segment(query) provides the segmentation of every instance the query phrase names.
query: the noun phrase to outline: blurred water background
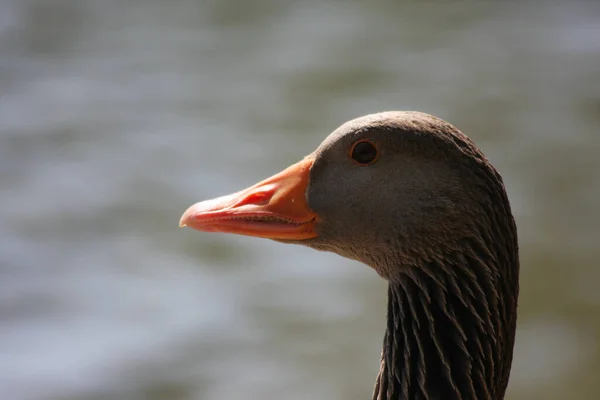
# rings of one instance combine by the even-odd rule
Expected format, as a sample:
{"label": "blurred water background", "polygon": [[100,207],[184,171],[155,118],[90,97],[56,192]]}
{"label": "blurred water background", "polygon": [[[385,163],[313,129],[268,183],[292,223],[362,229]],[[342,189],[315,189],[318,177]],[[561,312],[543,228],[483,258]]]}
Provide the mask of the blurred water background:
{"label": "blurred water background", "polygon": [[0,0],[0,400],[368,399],[377,371],[385,321],[386,284],[369,268],[334,255],[252,238],[205,234],[176,228],[181,213],[193,202],[247,187],[306,155],[343,121],[371,112],[394,109],[427,111],[452,122],[476,141],[504,176],[519,228],[522,266],[519,329],[508,399],[595,399],[600,391],[600,73],[600,2],[519,1],[387,2],[148,0]]}

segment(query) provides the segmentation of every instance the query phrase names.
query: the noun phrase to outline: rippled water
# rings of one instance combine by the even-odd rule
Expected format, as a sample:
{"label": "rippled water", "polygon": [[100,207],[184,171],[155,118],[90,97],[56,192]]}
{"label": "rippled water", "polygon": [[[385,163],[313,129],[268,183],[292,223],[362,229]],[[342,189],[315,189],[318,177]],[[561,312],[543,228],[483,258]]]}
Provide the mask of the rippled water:
{"label": "rippled water", "polygon": [[403,5],[365,3],[260,1],[232,2],[179,0],[175,1],[2,0],[0,12],[0,398],[17,400],[126,399],[369,399],[376,372],[384,327],[385,283],[368,268],[330,254],[249,238],[205,234],[176,228],[180,214],[190,203],[242,188],[277,171],[311,151],[336,125],[361,114],[390,109],[410,109],[430,112],[448,120],[476,140],[504,176],[519,227],[522,261],[520,320],[509,399],[593,399],[600,390],[600,267],[600,212],[600,6],[592,2],[408,2]]}

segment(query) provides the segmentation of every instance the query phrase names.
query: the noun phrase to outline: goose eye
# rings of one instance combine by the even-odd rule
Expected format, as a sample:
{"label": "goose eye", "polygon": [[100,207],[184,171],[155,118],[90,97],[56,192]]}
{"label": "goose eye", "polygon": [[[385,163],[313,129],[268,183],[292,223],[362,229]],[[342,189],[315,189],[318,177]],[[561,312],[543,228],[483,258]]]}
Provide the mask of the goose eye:
{"label": "goose eye", "polygon": [[351,150],[351,156],[354,161],[361,165],[369,165],[375,162],[377,158],[378,154],[377,149],[374,144],[369,141],[363,140],[355,143]]}

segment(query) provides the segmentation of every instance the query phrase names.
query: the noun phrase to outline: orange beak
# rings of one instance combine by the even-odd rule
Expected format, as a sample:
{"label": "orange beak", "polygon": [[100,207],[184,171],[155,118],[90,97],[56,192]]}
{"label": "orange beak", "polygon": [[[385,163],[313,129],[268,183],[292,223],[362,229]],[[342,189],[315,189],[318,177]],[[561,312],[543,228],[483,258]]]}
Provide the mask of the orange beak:
{"label": "orange beak", "polygon": [[302,240],[317,237],[314,227],[318,215],[308,207],[305,195],[309,180],[309,173],[313,160],[307,158],[289,167],[283,171],[251,187],[233,194],[197,203],[188,208],[181,217],[180,227],[188,226],[200,231],[213,232],[223,232],[258,237],[283,240]]}

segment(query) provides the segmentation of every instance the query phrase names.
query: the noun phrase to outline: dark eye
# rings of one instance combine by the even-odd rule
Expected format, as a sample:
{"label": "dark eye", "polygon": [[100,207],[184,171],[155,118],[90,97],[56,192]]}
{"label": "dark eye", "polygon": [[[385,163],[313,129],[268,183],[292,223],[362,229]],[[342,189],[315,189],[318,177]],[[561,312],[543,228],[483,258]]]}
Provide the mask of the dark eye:
{"label": "dark eye", "polygon": [[376,161],[378,153],[376,148],[374,144],[369,141],[363,140],[354,144],[351,151],[351,156],[354,161],[361,165],[369,165]]}

